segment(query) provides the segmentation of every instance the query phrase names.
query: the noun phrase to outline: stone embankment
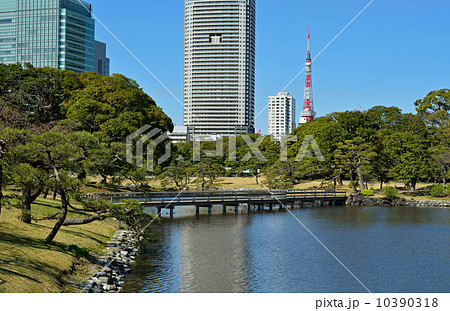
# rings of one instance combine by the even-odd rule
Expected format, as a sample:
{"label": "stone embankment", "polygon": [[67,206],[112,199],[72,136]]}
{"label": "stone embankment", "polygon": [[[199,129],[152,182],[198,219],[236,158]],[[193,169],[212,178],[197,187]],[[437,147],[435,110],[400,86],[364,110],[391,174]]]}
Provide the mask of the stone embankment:
{"label": "stone embankment", "polygon": [[432,200],[428,201],[418,200],[413,200],[415,199],[408,200],[404,198],[392,198],[388,197],[376,198],[365,196],[359,193],[349,195],[347,200],[346,205],[351,206],[390,206],[419,207],[442,208],[450,208],[450,201],[446,201]]}
{"label": "stone embankment", "polygon": [[125,284],[124,280],[127,275],[131,272],[131,268],[139,251],[138,240],[135,236],[135,232],[120,230],[114,236],[111,241],[107,243],[107,249],[106,254],[99,257],[97,263],[100,267],[98,271],[93,271],[93,277],[88,280],[82,291],[85,293],[117,293],[122,291]]}

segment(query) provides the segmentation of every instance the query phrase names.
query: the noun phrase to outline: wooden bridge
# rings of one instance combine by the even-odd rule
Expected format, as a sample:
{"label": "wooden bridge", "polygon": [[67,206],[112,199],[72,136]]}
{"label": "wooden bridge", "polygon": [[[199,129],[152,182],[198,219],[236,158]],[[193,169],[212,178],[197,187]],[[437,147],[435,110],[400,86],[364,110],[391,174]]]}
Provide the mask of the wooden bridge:
{"label": "wooden bridge", "polygon": [[281,209],[285,207],[293,209],[297,206],[301,208],[308,206],[314,207],[328,205],[326,206],[344,205],[347,198],[346,190],[318,189],[310,189],[308,190],[246,190],[224,191],[205,191],[169,192],[107,193],[89,194],[88,197],[94,199],[102,199],[117,203],[125,199],[133,199],[138,201],[145,206],[156,208],[159,215],[164,208],[170,210],[170,216],[173,217],[175,207],[195,206],[197,215],[200,213],[200,208],[207,208],[210,215],[214,206],[221,206],[224,214],[229,206],[234,207],[234,211],[239,212],[240,205],[244,205],[249,212],[252,209],[263,210],[267,207],[271,210],[275,207]]}

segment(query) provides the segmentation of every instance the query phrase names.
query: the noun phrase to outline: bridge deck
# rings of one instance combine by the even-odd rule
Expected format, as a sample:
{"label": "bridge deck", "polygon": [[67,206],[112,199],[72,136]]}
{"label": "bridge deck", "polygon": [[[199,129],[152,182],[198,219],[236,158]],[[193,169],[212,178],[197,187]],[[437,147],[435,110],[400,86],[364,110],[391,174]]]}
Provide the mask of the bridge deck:
{"label": "bridge deck", "polygon": [[347,198],[346,190],[318,189],[309,189],[307,190],[247,190],[225,191],[205,191],[170,192],[128,193],[106,193],[92,194],[88,195],[89,198],[110,200],[112,202],[119,202],[124,199],[134,199],[139,201],[146,206],[166,207],[185,206],[192,205],[197,206],[226,205],[249,204],[274,204],[285,203],[325,201],[337,203],[344,202]]}

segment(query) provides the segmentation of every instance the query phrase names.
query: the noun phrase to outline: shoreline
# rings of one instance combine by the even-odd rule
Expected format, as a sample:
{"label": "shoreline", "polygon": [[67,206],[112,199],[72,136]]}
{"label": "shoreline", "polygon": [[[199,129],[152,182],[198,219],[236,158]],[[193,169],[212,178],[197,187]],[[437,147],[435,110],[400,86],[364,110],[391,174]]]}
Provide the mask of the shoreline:
{"label": "shoreline", "polygon": [[72,284],[78,288],[79,293],[121,293],[125,284],[124,280],[131,271],[136,258],[140,250],[139,245],[139,239],[135,239],[135,233],[131,231],[120,229],[114,235],[109,242],[106,242],[106,252],[96,258],[96,264],[92,265],[90,270],[84,278],[82,282],[78,284]]}
{"label": "shoreline", "polygon": [[347,199],[346,206],[367,206],[400,207],[413,207],[436,208],[443,208],[447,209],[450,208],[450,201],[438,200],[416,200],[412,199],[408,200],[404,198],[397,198],[385,197],[377,198],[365,196],[360,193],[356,193],[354,194],[350,194]]}

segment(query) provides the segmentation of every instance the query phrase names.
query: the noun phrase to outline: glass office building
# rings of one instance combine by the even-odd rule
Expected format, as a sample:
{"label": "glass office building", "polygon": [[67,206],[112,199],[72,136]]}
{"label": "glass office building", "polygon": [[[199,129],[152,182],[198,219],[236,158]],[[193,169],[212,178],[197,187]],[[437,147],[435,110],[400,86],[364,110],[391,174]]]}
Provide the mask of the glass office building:
{"label": "glass office building", "polygon": [[94,63],[95,43],[94,39],[95,23],[91,16],[92,5],[83,1],[73,0],[0,0],[0,62],[7,64],[22,63],[30,63],[36,67],[51,67],[63,70],[72,70],[76,72],[83,72],[94,71]]}
{"label": "glass office building", "polygon": [[104,76],[109,76],[110,74],[110,62],[109,58],[106,57],[106,44],[102,42],[98,41],[95,41],[95,72],[100,74]]}

